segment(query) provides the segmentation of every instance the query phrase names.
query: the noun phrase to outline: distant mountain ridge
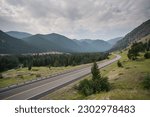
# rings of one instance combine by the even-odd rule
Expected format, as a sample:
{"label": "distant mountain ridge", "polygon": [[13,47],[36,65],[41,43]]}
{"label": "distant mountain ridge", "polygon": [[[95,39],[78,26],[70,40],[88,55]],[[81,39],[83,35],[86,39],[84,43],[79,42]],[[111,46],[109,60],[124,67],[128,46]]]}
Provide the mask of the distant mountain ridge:
{"label": "distant mountain ridge", "polygon": [[43,51],[52,51],[67,52],[79,52],[79,49],[80,47],[70,39],[64,36],[57,34],[53,33],[51,34],[43,35],[39,34],[31,36],[27,38],[24,38],[23,40],[29,43],[34,46],[39,48]]}
{"label": "distant mountain ridge", "polygon": [[5,33],[15,38],[22,39],[22,38],[26,38],[32,36],[32,34],[24,32],[14,31],[10,31]]}
{"label": "distant mountain ridge", "polygon": [[101,51],[101,52],[109,50],[112,46],[112,45],[107,42],[103,40],[97,40],[99,39],[95,40],[87,39],[76,40],[74,39],[75,42],[82,47],[83,51],[87,52],[85,51],[92,52],[97,52]]}
{"label": "distant mountain ridge", "polygon": [[107,41],[109,43],[113,46],[114,45],[120,40],[124,37],[116,37],[118,38],[111,39]]}
{"label": "distant mountain ridge", "polygon": [[8,35],[2,31],[0,29],[0,54],[17,54],[26,53],[37,52],[38,50],[38,48],[36,48],[25,42],[19,39],[12,37]]}
{"label": "distant mountain ridge", "polygon": [[113,51],[114,50],[120,50],[127,47],[128,45],[134,42],[139,40],[144,37],[150,34],[150,19],[148,20],[147,21],[143,23],[139,26],[126,35],[126,36],[115,44],[111,50]]}
{"label": "distant mountain ridge", "polygon": [[[52,52],[76,52],[103,52],[109,50],[112,46],[112,45],[105,41],[101,40],[93,40],[89,39],[75,40],[69,39],[69,38],[59,34],[54,33],[48,34],[44,34],[46,35],[40,34],[32,35],[28,33],[12,31],[6,33],[1,31],[0,36],[1,43],[0,54],[7,54],[12,53],[16,54],[23,53],[33,53]],[[5,40],[6,43],[2,43],[4,42],[1,40]],[[13,36],[10,36],[11,35]],[[26,38],[23,38],[24,37]]]}

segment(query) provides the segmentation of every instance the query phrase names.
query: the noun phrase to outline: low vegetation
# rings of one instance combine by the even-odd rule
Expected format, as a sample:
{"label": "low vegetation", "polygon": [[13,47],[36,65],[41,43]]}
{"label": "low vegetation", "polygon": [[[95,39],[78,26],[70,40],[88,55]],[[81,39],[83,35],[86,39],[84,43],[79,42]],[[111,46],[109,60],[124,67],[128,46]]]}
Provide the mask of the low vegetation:
{"label": "low vegetation", "polygon": [[140,42],[136,43],[138,42],[132,44],[130,49],[129,50],[127,55],[130,60],[136,60],[137,58],[140,54],[138,53],[143,52],[145,53],[144,57],[146,58],[150,58],[150,52],[149,54],[150,48],[150,39],[149,41],[144,43]]}
{"label": "low vegetation", "polygon": [[119,68],[120,67],[123,67],[122,63],[118,60],[117,64]]}
{"label": "low vegetation", "polygon": [[[127,55],[128,51],[126,48],[126,51],[122,51],[121,53],[116,53],[119,54],[123,57],[120,60],[123,66],[123,68],[118,67],[117,62],[114,63],[106,67],[101,69],[101,74],[103,77],[107,77],[109,78],[108,80],[111,85],[111,90],[108,92],[102,92],[94,94],[92,94],[88,96],[86,96],[78,92],[77,88],[75,87],[79,85],[79,81],[76,81],[76,82],[54,92],[42,98],[43,99],[58,99],[56,100],[63,99],[74,99],[72,100],[81,99],[90,99],[94,100],[105,99],[115,100],[119,99],[126,100],[136,100],[140,99],[141,100],[150,99],[150,93],[149,89],[145,88],[145,83],[149,83],[147,82],[149,78],[148,76],[147,78],[147,74],[150,74],[150,70],[149,67],[150,63],[150,59],[144,59],[144,55],[142,52],[139,56],[138,59],[137,59],[133,61],[128,59]],[[84,79],[90,80],[90,79],[92,76],[93,75],[89,75],[83,78]],[[148,85],[146,84],[146,86],[150,86]]]}
{"label": "low vegetation", "polygon": [[144,55],[145,58],[148,59],[150,58],[150,52],[146,52]]}
{"label": "low vegetation", "polygon": [[143,81],[143,85],[145,89],[150,89],[150,74],[148,74],[144,77]]}
{"label": "low vegetation", "polygon": [[95,61],[91,70],[92,75],[92,79],[85,79],[81,81],[80,81],[79,85],[77,89],[79,90],[79,92],[86,96],[98,93],[104,91],[109,91],[110,89],[110,85],[108,81],[108,78],[104,78],[101,76],[97,65]]}
{"label": "low vegetation", "polygon": [[32,67],[32,69],[30,70],[28,70],[28,67],[13,69],[6,71],[0,73],[0,88],[9,86],[14,84],[21,83],[31,80],[37,79],[37,78],[50,76],[58,73],[64,72],[66,71],[75,69],[79,67],[83,67],[81,66],[77,66],[71,67],[73,66],[69,66],[65,67],[51,67],[49,70],[49,67]]}

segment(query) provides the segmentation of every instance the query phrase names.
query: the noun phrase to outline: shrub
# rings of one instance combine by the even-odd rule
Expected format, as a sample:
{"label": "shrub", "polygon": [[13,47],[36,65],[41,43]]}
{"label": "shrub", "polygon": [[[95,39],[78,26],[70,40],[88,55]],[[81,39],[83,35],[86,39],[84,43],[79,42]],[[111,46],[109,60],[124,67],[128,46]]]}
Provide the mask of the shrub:
{"label": "shrub", "polygon": [[19,74],[17,76],[19,77],[17,78],[24,79],[23,75]]}
{"label": "shrub", "polygon": [[145,58],[148,59],[150,58],[150,52],[146,52],[144,55]]}
{"label": "shrub", "polygon": [[85,80],[80,81],[78,88],[79,92],[80,92],[84,95],[87,96],[92,94],[101,92],[102,91],[109,91],[110,89],[110,83],[108,82],[108,78],[105,78],[101,77],[100,73],[99,72],[98,67],[96,63],[94,63],[92,69],[91,68],[92,75],[92,79],[90,80],[85,79]]}
{"label": "shrub", "polygon": [[32,71],[39,71],[39,69],[32,69]]}
{"label": "shrub", "polygon": [[107,77],[105,77],[101,79],[100,82],[101,87],[101,91],[107,91],[108,92],[111,88],[110,84]]}
{"label": "shrub", "polygon": [[89,80],[85,79],[81,81],[80,82],[78,88],[79,91],[86,96],[93,94],[93,90],[92,86],[93,88],[92,80]]}
{"label": "shrub", "polygon": [[36,74],[37,79],[39,77],[41,77],[41,74]]}
{"label": "shrub", "polygon": [[51,65],[48,65],[49,70],[51,70]]}
{"label": "shrub", "polygon": [[32,69],[32,65],[28,65],[28,70],[31,70]]}
{"label": "shrub", "polygon": [[0,75],[0,79],[3,79],[3,76],[1,72]]}
{"label": "shrub", "polygon": [[123,67],[122,63],[119,61],[117,63],[118,67]]}
{"label": "shrub", "polygon": [[146,76],[145,77],[143,81],[143,85],[145,89],[150,89],[150,74],[149,74]]}

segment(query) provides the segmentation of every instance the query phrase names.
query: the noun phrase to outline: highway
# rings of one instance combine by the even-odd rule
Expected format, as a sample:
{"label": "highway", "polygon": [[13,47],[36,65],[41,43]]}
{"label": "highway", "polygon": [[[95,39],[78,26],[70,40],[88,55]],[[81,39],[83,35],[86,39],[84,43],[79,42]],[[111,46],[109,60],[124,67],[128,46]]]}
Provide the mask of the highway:
{"label": "highway", "polygon": [[[51,77],[53,78],[48,78],[40,81],[34,82],[30,84],[14,88],[0,93],[0,99],[3,100],[23,100],[34,99],[38,99],[48,94],[49,93],[54,91],[71,83],[81,78],[86,75],[91,73],[91,66],[85,66],[85,68],[80,68],[73,71],[71,71],[67,73],[61,74],[57,76]],[[99,69],[104,67],[120,59],[122,57],[118,55],[116,55],[116,57],[114,59],[105,61],[98,63],[98,65]]]}

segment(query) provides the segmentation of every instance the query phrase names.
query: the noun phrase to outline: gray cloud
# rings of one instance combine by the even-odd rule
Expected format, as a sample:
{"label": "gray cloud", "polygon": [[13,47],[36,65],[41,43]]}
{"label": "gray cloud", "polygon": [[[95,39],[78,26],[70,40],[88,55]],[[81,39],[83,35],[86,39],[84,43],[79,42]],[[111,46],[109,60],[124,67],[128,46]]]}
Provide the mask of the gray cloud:
{"label": "gray cloud", "polygon": [[107,39],[116,37],[124,35],[130,31],[143,22],[150,18],[150,4],[149,0],[113,0],[109,1],[103,0],[83,0],[78,2],[77,0],[62,0],[58,1],[54,0],[0,0],[0,28],[5,31],[12,30],[16,30],[29,32],[34,33],[51,33],[53,32],[63,34],[69,37],[74,38],[93,38]]}

